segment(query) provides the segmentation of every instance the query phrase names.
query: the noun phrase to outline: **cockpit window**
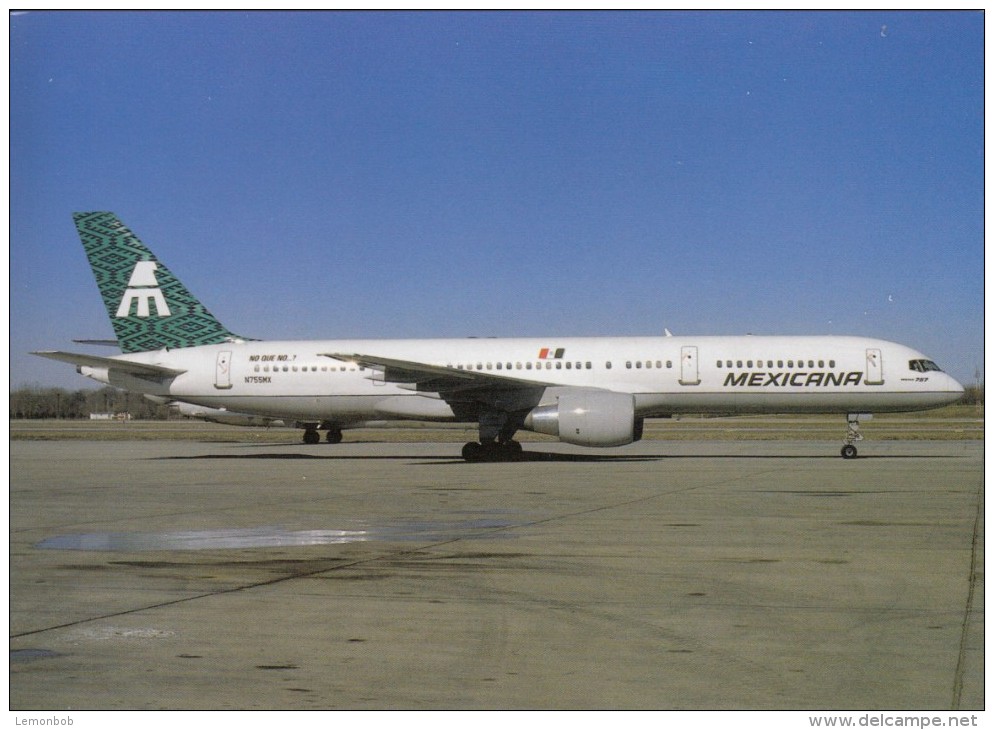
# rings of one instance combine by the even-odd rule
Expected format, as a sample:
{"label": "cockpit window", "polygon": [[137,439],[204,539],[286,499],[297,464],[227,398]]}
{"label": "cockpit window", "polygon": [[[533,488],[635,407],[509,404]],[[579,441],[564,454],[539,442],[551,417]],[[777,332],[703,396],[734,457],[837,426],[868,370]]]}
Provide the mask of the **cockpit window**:
{"label": "cockpit window", "polygon": [[929,360],[921,359],[919,360],[913,360],[909,361],[909,369],[915,372],[930,372],[928,371],[942,372],[940,368],[933,362]]}

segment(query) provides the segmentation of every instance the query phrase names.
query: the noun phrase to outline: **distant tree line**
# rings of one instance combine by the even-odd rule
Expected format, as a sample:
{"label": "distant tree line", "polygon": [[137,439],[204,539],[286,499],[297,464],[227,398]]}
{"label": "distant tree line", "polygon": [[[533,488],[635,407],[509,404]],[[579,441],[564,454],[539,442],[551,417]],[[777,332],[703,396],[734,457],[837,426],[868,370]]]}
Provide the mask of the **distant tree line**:
{"label": "distant tree line", "polygon": [[11,419],[88,419],[91,413],[129,414],[132,418],[146,420],[166,420],[169,416],[169,409],[165,406],[156,404],[140,395],[116,389],[108,386],[97,390],[88,389],[72,391],[60,388],[27,385],[10,392],[9,410]]}
{"label": "distant tree line", "polygon": [[964,386],[965,391],[961,403],[971,405],[984,405],[984,384],[981,382],[976,384]]}
{"label": "distant tree line", "polygon": [[[146,420],[165,420],[169,418],[169,409],[165,406],[156,404],[140,395],[108,387],[95,390],[78,390],[74,391],[58,388],[29,385],[10,391],[10,419],[88,419],[92,413],[130,414],[132,418]],[[984,405],[984,383],[965,386],[965,393],[961,403],[971,405]]]}

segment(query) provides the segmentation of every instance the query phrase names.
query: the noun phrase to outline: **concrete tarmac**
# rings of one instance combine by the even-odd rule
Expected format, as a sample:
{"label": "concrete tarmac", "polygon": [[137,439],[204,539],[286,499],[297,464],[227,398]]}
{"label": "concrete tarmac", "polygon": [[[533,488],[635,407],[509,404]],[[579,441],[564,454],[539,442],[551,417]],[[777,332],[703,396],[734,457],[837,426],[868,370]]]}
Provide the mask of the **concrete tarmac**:
{"label": "concrete tarmac", "polygon": [[554,444],[526,444],[529,459],[511,464],[466,464],[457,458],[459,444],[356,443],[337,445],[160,442],[16,441],[10,443],[10,709],[17,710],[113,709],[852,709],[963,711],[983,709],[983,442],[974,441],[864,442],[859,460],[842,460],[835,442],[649,442],[598,452]]}

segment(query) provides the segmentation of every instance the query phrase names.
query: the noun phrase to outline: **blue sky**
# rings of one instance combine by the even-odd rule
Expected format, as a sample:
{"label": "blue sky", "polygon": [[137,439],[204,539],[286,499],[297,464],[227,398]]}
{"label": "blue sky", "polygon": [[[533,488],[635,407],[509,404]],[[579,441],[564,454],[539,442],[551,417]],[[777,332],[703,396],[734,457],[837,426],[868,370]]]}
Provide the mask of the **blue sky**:
{"label": "blue sky", "polygon": [[528,336],[637,334],[858,334],[894,340],[919,348],[967,383],[983,365],[984,215],[983,141],[983,15],[978,12],[766,12],[532,13],[27,13],[10,17],[10,383],[86,387],[72,368],[24,354],[33,349],[88,349],[70,340],[113,336],[70,217],[76,210],[112,210],[119,215],[232,331],[261,338]]}

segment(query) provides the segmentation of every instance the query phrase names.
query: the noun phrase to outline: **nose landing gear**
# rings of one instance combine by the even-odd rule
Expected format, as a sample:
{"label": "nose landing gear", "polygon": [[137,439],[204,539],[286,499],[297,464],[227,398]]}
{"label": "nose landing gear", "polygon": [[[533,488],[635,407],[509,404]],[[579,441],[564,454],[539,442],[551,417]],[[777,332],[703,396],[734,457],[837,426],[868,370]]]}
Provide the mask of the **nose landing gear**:
{"label": "nose landing gear", "polygon": [[864,438],[860,431],[860,419],[869,420],[873,416],[870,414],[864,414],[850,413],[847,417],[847,432],[841,452],[841,456],[845,459],[853,459],[857,457],[857,450],[853,443],[860,441]]}

